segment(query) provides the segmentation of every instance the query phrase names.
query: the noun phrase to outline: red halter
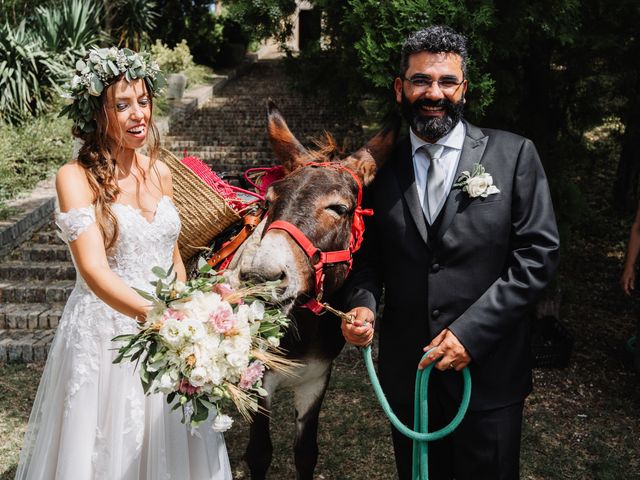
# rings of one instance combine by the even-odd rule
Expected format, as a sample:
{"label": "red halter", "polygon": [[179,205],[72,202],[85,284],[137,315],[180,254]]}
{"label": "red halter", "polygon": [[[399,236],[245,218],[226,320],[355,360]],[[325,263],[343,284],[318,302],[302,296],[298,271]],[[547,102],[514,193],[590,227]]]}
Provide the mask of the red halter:
{"label": "red halter", "polygon": [[365,229],[363,215],[371,216],[374,210],[361,208],[362,192],[362,187],[359,177],[350,169],[338,163],[326,163],[312,162],[304,166],[327,167],[348,172],[354,179],[358,187],[357,202],[354,212],[350,239],[348,249],[326,252],[321,251],[294,225],[285,221],[277,220],[270,224],[266,231],[277,229],[286,231],[302,249],[313,265],[315,280],[315,297],[302,305],[316,314],[320,314],[324,308],[320,301],[324,293],[325,264],[348,263],[348,273],[352,267],[353,255],[360,247]]}

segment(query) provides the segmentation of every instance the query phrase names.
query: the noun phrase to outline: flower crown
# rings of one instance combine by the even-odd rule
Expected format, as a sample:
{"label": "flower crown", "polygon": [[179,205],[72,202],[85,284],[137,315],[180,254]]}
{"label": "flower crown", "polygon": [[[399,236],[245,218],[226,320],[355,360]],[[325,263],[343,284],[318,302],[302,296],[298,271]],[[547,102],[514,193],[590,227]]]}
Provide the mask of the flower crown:
{"label": "flower crown", "polygon": [[76,62],[74,75],[69,84],[65,85],[65,97],[74,100],[71,104],[65,106],[60,113],[61,116],[66,115],[74,121],[74,126],[87,133],[95,130],[94,114],[101,106],[100,95],[109,84],[122,75],[129,82],[143,78],[151,94],[157,95],[167,83],[156,61],[152,60],[150,55],[145,52],[137,53],[127,48],[119,49],[115,47],[109,48],[92,48],[84,59]]}

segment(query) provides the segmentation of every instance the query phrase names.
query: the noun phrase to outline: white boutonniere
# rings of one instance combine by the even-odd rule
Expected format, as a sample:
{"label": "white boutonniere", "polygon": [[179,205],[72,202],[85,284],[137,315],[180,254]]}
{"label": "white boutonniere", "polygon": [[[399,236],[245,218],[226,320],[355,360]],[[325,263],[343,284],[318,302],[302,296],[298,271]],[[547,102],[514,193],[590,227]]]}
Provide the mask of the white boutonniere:
{"label": "white boutonniere", "polygon": [[491,175],[485,172],[485,167],[477,163],[473,165],[473,169],[471,173],[468,171],[463,171],[457,179],[453,187],[458,187],[468,194],[470,198],[482,197],[485,198],[489,195],[500,193],[500,191],[493,183],[493,179]]}

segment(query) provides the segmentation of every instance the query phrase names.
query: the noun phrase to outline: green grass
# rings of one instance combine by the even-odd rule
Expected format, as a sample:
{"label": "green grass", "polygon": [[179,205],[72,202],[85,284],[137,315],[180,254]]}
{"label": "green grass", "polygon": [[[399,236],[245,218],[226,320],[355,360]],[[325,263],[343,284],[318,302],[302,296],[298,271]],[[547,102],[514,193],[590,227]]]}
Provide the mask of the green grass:
{"label": "green grass", "polygon": [[37,118],[33,118],[21,126],[13,126],[0,123],[0,219],[11,214],[6,202],[31,189],[40,181],[50,176],[63,164],[71,158],[73,140],[70,132],[71,122],[67,119],[59,118],[53,113],[48,113]]}
{"label": "green grass", "polygon": [[0,480],[6,480],[13,479],[28,418],[42,372],[42,366],[32,365],[0,365],[0,439]]}
{"label": "green grass", "polygon": [[[557,480],[566,479],[595,480],[640,479],[640,418],[637,413],[640,402],[640,376],[630,372],[611,358],[596,362],[579,349],[571,366],[563,370],[535,370],[536,389],[526,402],[521,463],[521,478],[529,480]],[[354,349],[347,349],[337,361],[321,415],[318,441],[320,452],[315,478],[326,480],[386,480],[394,478],[395,472],[389,427],[371,389],[362,360]],[[38,366],[0,365],[0,436],[3,440],[0,450],[0,480],[13,479],[22,437],[41,371]],[[292,449],[294,435],[294,413],[290,391],[285,390],[277,392],[272,413],[273,462],[268,478],[274,480],[295,478]],[[235,479],[249,479],[248,469],[242,458],[248,437],[248,425],[238,418],[235,425],[225,435]]]}

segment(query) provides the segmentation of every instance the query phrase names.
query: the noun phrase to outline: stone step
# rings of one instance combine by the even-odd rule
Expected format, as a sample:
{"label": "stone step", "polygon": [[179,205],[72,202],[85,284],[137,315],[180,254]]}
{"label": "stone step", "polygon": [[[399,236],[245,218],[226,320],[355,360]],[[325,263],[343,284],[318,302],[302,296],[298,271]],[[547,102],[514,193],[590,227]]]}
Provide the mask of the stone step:
{"label": "stone step", "polygon": [[204,150],[219,154],[251,154],[255,155],[260,154],[272,154],[272,149],[266,144],[262,147],[257,147],[253,145],[250,149],[243,145],[238,143],[231,145],[213,144],[210,139],[199,137],[192,139],[179,139],[164,143],[174,149],[191,149],[196,148],[199,150]]}
{"label": "stone step", "polygon": [[76,276],[75,268],[71,262],[53,262],[14,260],[0,263],[0,280],[21,280],[25,281],[34,280],[74,280]]}
{"label": "stone step", "polygon": [[9,281],[0,281],[0,303],[50,303],[65,302],[73,289],[75,282],[74,280],[38,281],[28,281],[26,282],[13,280]]}
{"label": "stone step", "polygon": [[44,329],[42,330],[0,330],[0,362],[20,362],[24,363],[35,362],[44,362],[46,358],[55,334],[55,330],[51,329]]}
{"label": "stone step", "polygon": [[[258,153],[234,154],[226,154],[208,150],[193,149],[186,152],[191,156],[195,156],[206,162],[211,161],[216,161],[216,163],[223,163],[234,164],[238,163],[259,164],[270,164],[276,162],[274,154]],[[179,152],[179,150],[173,149],[169,149],[175,153]]]}
{"label": "stone step", "polygon": [[10,330],[21,329],[26,329],[30,330],[39,329],[52,329],[57,327],[61,315],[65,304],[60,302],[58,303],[3,303],[0,307],[0,329],[6,329]]}
{"label": "stone step", "polygon": [[10,258],[13,260],[21,260],[31,262],[71,262],[71,254],[68,248],[65,244],[46,244],[34,243],[24,245],[13,252]]}
{"label": "stone step", "polygon": [[58,236],[58,232],[57,227],[49,225],[41,230],[34,233],[31,239],[31,244],[45,244],[64,245],[63,240]]}

